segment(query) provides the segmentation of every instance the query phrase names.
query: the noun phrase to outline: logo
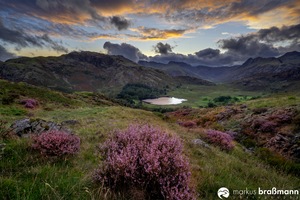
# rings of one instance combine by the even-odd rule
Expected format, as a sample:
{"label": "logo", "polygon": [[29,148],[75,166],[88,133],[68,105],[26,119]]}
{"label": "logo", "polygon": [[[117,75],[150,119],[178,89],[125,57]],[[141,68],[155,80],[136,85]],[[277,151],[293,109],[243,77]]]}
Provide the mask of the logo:
{"label": "logo", "polygon": [[219,189],[217,193],[219,198],[222,199],[222,197],[228,198],[230,194],[228,189],[224,187],[223,187]]}

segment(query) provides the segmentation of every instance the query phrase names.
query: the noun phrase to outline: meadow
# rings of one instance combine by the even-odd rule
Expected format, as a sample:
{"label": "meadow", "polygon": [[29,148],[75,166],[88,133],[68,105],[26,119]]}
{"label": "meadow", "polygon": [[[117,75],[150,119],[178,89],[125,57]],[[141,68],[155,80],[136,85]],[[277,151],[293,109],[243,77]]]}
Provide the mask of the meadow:
{"label": "meadow", "polygon": [[[97,146],[103,143],[109,138],[113,131],[118,129],[123,130],[131,124],[150,124],[158,127],[166,132],[179,137],[183,144],[185,157],[186,155],[189,161],[191,170],[191,184],[196,190],[197,199],[217,199],[217,192],[220,187],[225,187],[237,190],[255,190],[259,188],[270,189],[274,187],[285,189],[299,189],[300,178],[268,164],[256,155],[245,150],[243,146],[235,141],[235,148],[231,151],[222,151],[219,147],[212,145],[208,147],[195,143],[195,139],[202,139],[202,128],[187,128],[182,126],[175,120],[164,114],[121,106],[106,99],[97,98],[89,93],[65,94],[22,84],[14,84],[3,82],[6,91],[1,93],[2,104],[0,104],[0,112],[2,123],[0,134],[16,120],[25,118],[40,119],[61,123],[67,120],[74,120],[79,123],[67,126],[81,139],[80,151],[77,155],[61,159],[46,158],[30,148],[32,142],[31,138],[5,137],[1,136],[0,144],[5,144],[0,151],[0,196],[5,199],[129,199],[124,193],[116,193],[93,182],[92,177],[94,171],[103,161],[97,150]],[[242,92],[234,89],[226,90],[227,86],[215,86],[215,88],[190,86],[186,86],[168,93],[167,95],[190,99],[179,107],[187,106],[196,108],[200,106],[207,106],[207,101],[220,96],[245,96],[238,104],[246,104],[249,108],[299,106],[299,95],[268,95],[252,92]],[[35,98],[40,102],[38,107],[34,109],[28,109],[17,103],[24,98]],[[11,97],[13,93],[19,93],[10,104],[3,104],[3,99]],[[240,198],[261,199],[258,195],[244,195]],[[209,108],[216,112],[224,107]],[[260,96],[257,100],[252,98]],[[241,197],[235,196],[236,200]]]}

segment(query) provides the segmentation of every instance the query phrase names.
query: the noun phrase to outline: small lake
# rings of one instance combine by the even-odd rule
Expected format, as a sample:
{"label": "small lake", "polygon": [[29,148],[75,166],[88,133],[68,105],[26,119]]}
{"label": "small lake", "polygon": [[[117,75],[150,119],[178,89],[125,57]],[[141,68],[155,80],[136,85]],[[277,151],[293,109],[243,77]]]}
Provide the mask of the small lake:
{"label": "small lake", "polygon": [[146,99],[142,101],[148,103],[155,105],[175,105],[180,104],[185,101],[188,101],[185,99],[181,99],[173,97],[159,97],[161,98],[151,99]]}

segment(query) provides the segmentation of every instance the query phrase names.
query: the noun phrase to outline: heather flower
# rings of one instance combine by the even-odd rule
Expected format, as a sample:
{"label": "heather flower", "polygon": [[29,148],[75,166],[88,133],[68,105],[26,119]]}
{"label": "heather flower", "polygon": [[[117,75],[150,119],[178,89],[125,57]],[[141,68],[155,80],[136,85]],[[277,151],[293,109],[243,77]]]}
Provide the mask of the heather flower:
{"label": "heather flower", "polygon": [[42,154],[48,156],[54,156],[61,157],[63,156],[77,154],[75,153],[79,152],[80,146],[80,139],[78,136],[61,131],[54,130],[50,131],[44,132],[34,138],[33,144],[32,147],[37,150]]}
{"label": "heather flower", "polygon": [[142,126],[136,125],[132,125],[123,131],[117,131],[112,138],[107,141],[100,147],[100,151],[104,159],[103,165],[98,168],[94,174],[95,181],[103,183],[106,186],[114,190],[119,190],[128,191],[133,188],[138,188],[144,192],[146,196],[152,199],[195,199],[193,191],[189,186],[190,174],[188,160],[183,156],[182,145],[179,139],[164,132],[161,129],[146,125]]}
{"label": "heather flower", "polygon": [[33,109],[39,105],[37,104],[39,104],[37,100],[33,99],[25,99],[20,102],[20,103],[24,105],[25,108],[28,108]]}
{"label": "heather flower", "polygon": [[220,147],[223,150],[232,150],[234,148],[233,139],[229,134],[220,131],[214,130],[207,130],[206,133],[206,138],[210,143]]}
{"label": "heather flower", "polygon": [[275,122],[264,119],[256,119],[258,120],[254,120],[254,122],[253,122],[251,127],[259,131],[264,132],[273,132],[277,126],[277,123]]}
{"label": "heather flower", "polygon": [[192,128],[197,126],[197,123],[193,121],[186,121],[179,124],[182,126],[188,128]]}

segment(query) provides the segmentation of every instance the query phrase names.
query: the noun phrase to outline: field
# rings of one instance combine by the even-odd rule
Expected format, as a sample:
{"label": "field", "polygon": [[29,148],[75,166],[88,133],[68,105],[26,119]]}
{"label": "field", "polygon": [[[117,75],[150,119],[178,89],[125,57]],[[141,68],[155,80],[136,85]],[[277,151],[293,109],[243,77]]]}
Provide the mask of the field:
{"label": "field", "polygon": [[[300,181],[299,177],[295,176],[264,162],[257,156],[244,150],[243,146],[236,142],[233,151],[227,152],[213,145],[208,148],[192,142],[202,137],[202,128],[186,128],[178,124],[176,120],[171,119],[165,115],[139,109],[134,109],[117,105],[106,100],[95,102],[89,93],[68,95],[45,90],[41,94],[37,88],[24,85],[10,84],[6,83],[6,92],[0,95],[2,99],[18,88],[22,88],[23,93],[14,99],[14,103],[7,105],[0,104],[0,111],[1,119],[7,121],[2,125],[2,130],[6,128],[15,120],[29,117],[33,119],[42,119],[59,123],[68,120],[74,120],[79,123],[68,126],[81,140],[81,149],[79,154],[69,158],[57,160],[44,158],[30,148],[31,138],[1,138],[0,144],[6,144],[0,153],[0,196],[5,199],[128,199],[124,194],[116,194],[109,190],[105,190],[101,185],[95,184],[92,180],[92,173],[103,160],[97,152],[97,146],[107,140],[115,129],[124,129],[130,124],[150,124],[159,127],[167,132],[179,136],[184,145],[184,153],[189,159],[192,175],[192,184],[196,189],[197,199],[217,199],[217,192],[220,187],[225,187],[236,190],[257,190],[258,188],[269,189],[274,187],[284,189],[295,189],[299,188]],[[208,101],[220,96],[246,97],[240,101],[250,108],[272,107],[277,108],[289,106],[299,106],[299,95],[269,95],[252,92],[243,92],[232,88],[227,90],[225,86],[218,85],[213,88],[206,87],[186,86],[167,94],[180,98],[186,98],[190,100],[180,106],[196,107],[206,106]],[[37,109],[27,109],[18,103],[19,98],[34,98],[41,102]],[[242,199],[260,199],[260,196],[242,194]],[[210,108],[212,112],[224,109],[223,105],[216,108]],[[50,98],[56,94],[59,98]],[[257,99],[250,99],[259,96],[261,97]],[[292,195],[291,199],[296,198]]]}

